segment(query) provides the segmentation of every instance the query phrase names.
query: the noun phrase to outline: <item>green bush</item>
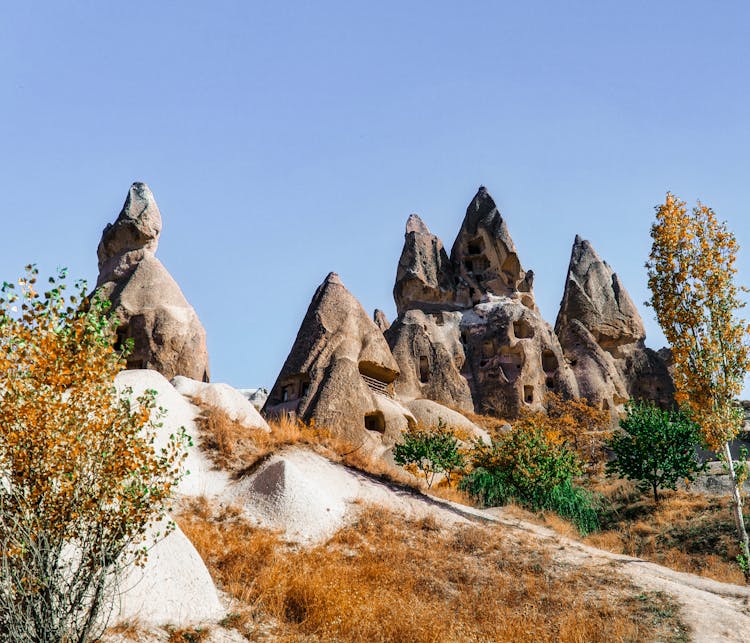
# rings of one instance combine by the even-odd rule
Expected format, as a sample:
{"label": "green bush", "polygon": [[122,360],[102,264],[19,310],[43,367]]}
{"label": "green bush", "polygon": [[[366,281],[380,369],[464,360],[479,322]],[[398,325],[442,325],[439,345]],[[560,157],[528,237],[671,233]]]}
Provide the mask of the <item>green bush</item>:
{"label": "green bush", "polygon": [[465,458],[459,447],[459,441],[441,420],[437,427],[426,429],[416,428],[408,430],[403,436],[403,442],[394,445],[394,461],[401,466],[413,465],[420,471],[430,488],[436,475],[440,473],[444,474],[447,482],[451,483],[452,474],[456,471],[462,469],[465,464]]}
{"label": "green bush", "polygon": [[696,474],[706,466],[698,460],[694,447],[700,442],[700,427],[682,412],[671,410],[662,410],[650,403],[631,401],[626,407],[626,417],[620,421],[621,433],[615,435],[608,443],[617,458],[606,466],[610,475],[615,474],[636,481],[638,489],[643,492],[652,491],[655,503],[659,501],[658,489],[665,488],[675,489],[679,479],[694,480]]}
{"label": "green bush", "polygon": [[532,424],[525,423],[494,440],[489,446],[477,442],[472,453],[472,471],[463,478],[460,487],[485,506],[499,506],[513,500],[532,510],[551,510],[572,521],[583,535],[598,528],[598,501],[593,494],[572,484],[572,479],[581,472],[579,457],[565,446],[550,439],[542,429]]}

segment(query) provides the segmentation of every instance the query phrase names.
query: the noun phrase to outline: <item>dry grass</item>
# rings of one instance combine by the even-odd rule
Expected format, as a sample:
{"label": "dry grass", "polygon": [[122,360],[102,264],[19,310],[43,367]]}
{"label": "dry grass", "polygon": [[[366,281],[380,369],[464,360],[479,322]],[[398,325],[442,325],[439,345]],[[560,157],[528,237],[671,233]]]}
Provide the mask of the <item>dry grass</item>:
{"label": "dry grass", "polygon": [[196,628],[192,627],[184,628],[179,628],[167,627],[168,637],[168,643],[200,643],[208,639],[210,632],[207,628]]}
{"label": "dry grass", "polygon": [[500,430],[512,423],[504,419],[495,417],[490,415],[480,414],[464,410],[456,406],[450,405],[445,405],[449,408],[462,415],[478,426],[485,429],[493,439],[503,432]]}
{"label": "dry grass", "polygon": [[285,447],[293,445],[304,445],[328,459],[394,482],[415,488],[419,488],[419,482],[405,472],[387,465],[382,459],[372,457],[362,447],[333,436],[329,430],[309,426],[287,415],[269,420],[270,432],[248,428],[231,419],[225,411],[215,407],[203,406],[198,421],[203,446],[216,466],[227,470],[239,477],[251,471],[267,456]]}
{"label": "dry grass", "polygon": [[140,621],[136,619],[129,619],[131,620],[122,621],[114,625],[107,628],[106,634],[111,635],[117,635],[124,640],[137,641],[141,640],[143,633],[146,629]]}
{"label": "dry grass", "polygon": [[594,488],[607,498],[609,508],[603,516],[602,531],[585,538],[586,542],[597,547],[653,561],[679,571],[692,573],[726,582],[744,584],[744,577],[736,562],[737,548],[734,522],[729,510],[729,498],[711,496],[683,490],[665,491],[657,507],[650,496],[640,494],[632,483],[623,480],[613,481],[601,480]]}
{"label": "dry grass", "polygon": [[365,641],[592,641],[684,640],[686,633],[673,604],[662,595],[643,594],[627,582],[614,578],[609,567],[572,568],[556,562],[522,537],[499,527],[466,526],[455,529],[441,528],[435,520],[410,521],[375,507],[364,507],[355,525],[344,529],[326,543],[311,549],[294,549],[284,544],[277,535],[248,525],[235,515],[213,516],[207,504],[197,503],[177,520],[205,560],[217,584],[241,603],[226,623],[252,640]]}

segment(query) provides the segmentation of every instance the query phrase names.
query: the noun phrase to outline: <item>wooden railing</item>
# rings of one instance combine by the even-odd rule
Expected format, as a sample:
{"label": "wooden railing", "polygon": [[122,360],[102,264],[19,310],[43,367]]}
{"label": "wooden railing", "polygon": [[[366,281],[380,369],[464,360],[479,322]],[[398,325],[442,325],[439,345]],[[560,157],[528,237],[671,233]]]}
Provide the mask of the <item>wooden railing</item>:
{"label": "wooden railing", "polygon": [[381,381],[371,377],[361,374],[361,376],[364,381],[371,390],[375,392],[386,396],[393,399],[393,395],[390,391],[387,384]]}

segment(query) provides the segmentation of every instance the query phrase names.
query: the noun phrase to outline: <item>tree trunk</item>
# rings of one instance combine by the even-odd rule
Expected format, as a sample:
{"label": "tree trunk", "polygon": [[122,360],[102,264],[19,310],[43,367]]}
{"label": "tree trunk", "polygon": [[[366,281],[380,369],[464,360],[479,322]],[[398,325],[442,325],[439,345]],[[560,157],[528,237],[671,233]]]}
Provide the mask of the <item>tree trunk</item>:
{"label": "tree trunk", "polygon": [[739,487],[731,454],[729,441],[724,444],[725,458],[726,456],[732,483],[732,490],[734,505],[734,515],[737,531],[744,560],[743,570],[747,581],[749,581],[750,577],[747,566],[750,565],[750,543],[744,523],[741,492]]}

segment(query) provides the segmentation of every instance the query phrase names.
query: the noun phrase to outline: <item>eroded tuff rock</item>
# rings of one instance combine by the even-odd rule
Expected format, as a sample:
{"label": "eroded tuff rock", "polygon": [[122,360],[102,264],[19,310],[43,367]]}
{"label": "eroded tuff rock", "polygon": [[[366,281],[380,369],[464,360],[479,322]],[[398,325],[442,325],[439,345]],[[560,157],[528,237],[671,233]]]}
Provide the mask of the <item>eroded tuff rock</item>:
{"label": "eroded tuff rock", "polygon": [[408,401],[423,398],[468,411],[475,410],[470,387],[462,372],[466,359],[460,328],[462,314],[458,311],[423,312],[417,309],[404,311],[384,334],[402,374],[394,383],[396,391],[400,398]]}
{"label": "eroded tuff rock", "polygon": [[[531,309],[535,306],[531,294],[533,282],[533,272],[524,272],[507,225],[486,188],[480,187],[468,207],[460,230],[451,250],[451,264],[457,276],[457,300],[477,305],[486,293],[502,296],[515,296]],[[520,293],[530,293],[526,298]]]}
{"label": "eroded tuff rock", "polygon": [[469,205],[449,258],[431,249],[442,249],[442,244],[415,214],[409,218],[394,294],[400,314],[385,335],[402,372],[395,384],[398,395],[407,400],[425,398],[468,411],[477,411],[513,418],[524,408],[542,408],[546,391],[555,391],[562,395],[577,395],[577,386],[555,334],[539,313],[533,297],[533,271],[524,271],[506,224],[489,193],[482,186]]}
{"label": "eroded tuff rock", "polygon": [[373,320],[374,322],[382,332],[387,331],[390,326],[390,322],[389,322],[385,313],[379,309],[374,310]]}
{"label": "eroded tuff rock", "polygon": [[413,214],[407,219],[404,245],[398,265],[394,293],[394,297],[399,315],[412,308],[420,308],[425,309],[451,307],[456,299],[455,280],[450,261],[441,241],[431,233],[419,216]]}
{"label": "eroded tuff rock", "polygon": [[645,347],[645,331],[642,320],[632,300],[611,267],[601,259],[589,242],[576,235],[572,250],[564,293],[555,327],[566,357],[576,376],[581,396],[602,407],[614,411],[631,397],[653,400],[663,405],[670,404],[674,391],[667,365],[657,353]]}
{"label": "eroded tuff rock", "polygon": [[348,291],[335,273],[330,273],[317,290],[310,304],[292,348],[271,391],[264,409],[265,414],[292,413],[306,422],[314,421],[316,426],[323,427],[356,444],[364,444],[367,448],[390,447],[414,419],[410,412],[394,399],[394,382],[399,375],[399,370],[381,330],[371,319],[353,295]]}
{"label": "eroded tuff rock", "polygon": [[133,183],[122,209],[114,224],[108,224],[105,228],[97,251],[99,271],[96,288],[113,303],[110,314],[119,319],[118,342],[122,344],[130,337],[134,342],[134,349],[128,360],[128,368],[149,368],[157,371],[169,379],[179,375],[208,382],[209,373],[205,331],[195,312],[170,274],[155,256],[162,225],[159,209],[148,186],[143,183]]}

